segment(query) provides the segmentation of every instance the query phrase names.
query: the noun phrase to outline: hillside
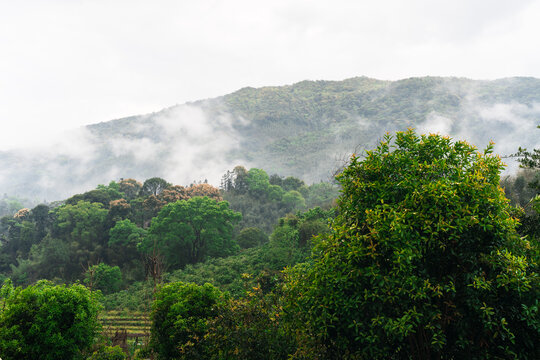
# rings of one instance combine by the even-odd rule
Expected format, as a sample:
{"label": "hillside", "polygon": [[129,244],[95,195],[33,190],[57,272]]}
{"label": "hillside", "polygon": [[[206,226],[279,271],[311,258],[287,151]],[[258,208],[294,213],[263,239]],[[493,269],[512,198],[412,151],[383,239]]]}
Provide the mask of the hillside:
{"label": "hillside", "polygon": [[540,113],[540,80],[533,78],[513,78],[485,81],[456,78],[427,77],[388,81],[360,77],[339,81],[305,81],[289,86],[254,88],[244,88],[222,97],[173,106],[155,113],[125,118],[91,125],[53,141],[47,149],[26,149],[0,153],[0,192],[39,200],[55,200],[116,178],[132,177],[141,180],[157,175],[180,185],[206,179],[218,186],[221,175],[238,164],[266,169],[269,173],[290,174],[311,183],[329,179],[334,171],[342,166],[350,153],[371,147],[385,132],[414,127],[421,132],[441,132],[483,147],[492,139],[496,142],[496,151],[503,155],[515,152],[518,146],[537,147],[540,141],[535,130]]}

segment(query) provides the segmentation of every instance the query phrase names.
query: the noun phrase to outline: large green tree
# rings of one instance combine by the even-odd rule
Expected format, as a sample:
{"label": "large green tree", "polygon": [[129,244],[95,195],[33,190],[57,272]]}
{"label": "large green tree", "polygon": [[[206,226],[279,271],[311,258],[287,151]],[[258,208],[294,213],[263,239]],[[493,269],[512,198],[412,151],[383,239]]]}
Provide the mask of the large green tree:
{"label": "large green tree", "polygon": [[56,220],[53,227],[53,236],[65,242],[69,247],[69,251],[70,257],[66,275],[72,279],[78,276],[82,270],[82,266],[86,266],[90,263],[96,264],[105,257],[106,252],[107,238],[106,220],[108,212],[100,203],[92,203],[85,201],[80,201],[73,205],[67,204],[56,209]]}
{"label": "large green tree", "polygon": [[132,268],[140,267],[140,254],[137,250],[138,244],[142,242],[146,235],[146,230],[139,227],[129,220],[122,220],[117,222],[114,227],[110,229],[109,233],[108,250],[109,253],[108,258],[112,263],[124,267]]}
{"label": "large green tree", "polygon": [[152,177],[154,178],[147,179],[143,184],[139,195],[147,196],[152,195],[156,196],[160,194],[162,191],[171,186],[172,185],[165,180],[161,178],[157,177]]}
{"label": "large green tree", "polygon": [[499,184],[499,172],[503,167],[499,158],[490,154],[491,145],[483,153],[464,142],[453,142],[448,138],[437,135],[419,136],[410,130],[397,133],[394,142],[388,134],[375,150],[367,152],[365,158],[352,157],[350,163],[338,177],[342,187],[342,194],[338,201],[339,214],[332,225],[333,233],[319,237],[310,261],[287,271],[288,311],[300,336],[301,352],[297,355],[318,358],[360,358],[471,359],[506,358],[537,359],[540,355],[539,340],[538,299],[540,295],[537,259],[534,254],[538,244],[519,237],[516,231],[517,222]]}
{"label": "large green tree", "polygon": [[0,355],[3,360],[24,359],[83,359],[83,352],[91,346],[99,329],[99,323],[97,317],[99,306],[88,289],[81,285],[55,286],[43,280],[35,285],[23,289],[19,287],[13,288],[8,281],[0,290],[0,302],[2,306],[0,310]]}
{"label": "large green tree", "polygon": [[85,271],[85,277],[84,281],[87,286],[92,290],[96,289],[101,291],[105,294],[109,294],[111,293],[118,292],[122,283],[122,272],[118,266],[110,266],[103,263],[99,263],[99,264],[91,266]]}
{"label": "large green tree", "polygon": [[199,262],[207,257],[222,256],[230,255],[236,250],[237,246],[233,239],[232,235],[234,224],[241,219],[241,214],[230,209],[228,202],[224,201],[217,202],[207,197],[195,197],[188,200],[182,200],[166,205],[152,221],[149,231],[149,235],[141,244],[139,248],[144,252],[150,253],[155,247],[165,258],[166,264],[173,268],[182,267],[186,264]]}

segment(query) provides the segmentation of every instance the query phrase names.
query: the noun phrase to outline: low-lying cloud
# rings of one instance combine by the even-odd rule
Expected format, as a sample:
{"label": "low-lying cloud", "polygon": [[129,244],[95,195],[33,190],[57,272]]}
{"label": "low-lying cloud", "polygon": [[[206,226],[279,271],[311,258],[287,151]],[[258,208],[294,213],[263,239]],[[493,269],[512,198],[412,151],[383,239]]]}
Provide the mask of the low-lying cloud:
{"label": "low-lying cloud", "polygon": [[[152,115],[132,118],[125,131],[123,126],[103,131],[99,125],[82,128],[61,134],[46,145],[17,150],[14,155],[17,161],[13,162],[13,152],[0,154],[10,166],[0,171],[0,186],[6,193],[38,199],[55,200],[94,188],[98,184],[129,177],[134,177],[143,182],[147,178],[156,176],[163,177],[168,181],[177,184],[187,185],[195,181],[207,180],[217,186],[222,175],[241,161],[231,155],[240,145],[240,136],[234,126],[245,124],[245,119],[238,119],[225,112],[211,111],[202,106],[190,104],[173,107]],[[15,164],[24,164],[23,168]]]}
{"label": "low-lying cloud", "polygon": [[518,169],[519,165],[516,158],[510,156],[517,152],[519,147],[527,146],[536,148],[540,147],[540,131],[536,128],[539,124],[540,112],[540,104],[535,103],[530,106],[516,102],[506,103],[498,103],[490,105],[480,103],[475,100],[470,100],[463,103],[457,118],[432,112],[418,127],[419,131],[425,133],[438,133],[450,136],[457,140],[465,140],[481,149],[486,147],[490,141],[495,142],[494,151],[503,157],[503,161],[507,164],[506,173],[513,173]]}

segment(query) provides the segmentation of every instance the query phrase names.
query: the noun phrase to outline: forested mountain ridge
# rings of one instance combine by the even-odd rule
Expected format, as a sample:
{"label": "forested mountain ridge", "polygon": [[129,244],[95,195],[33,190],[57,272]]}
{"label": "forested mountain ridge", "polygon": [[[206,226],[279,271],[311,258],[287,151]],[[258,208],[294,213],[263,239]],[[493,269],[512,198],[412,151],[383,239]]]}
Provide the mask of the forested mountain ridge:
{"label": "forested mountain ridge", "polygon": [[304,81],[288,86],[245,88],[224,96],[175,106],[150,114],[129,117],[88,126],[51,143],[48,149],[20,150],[0,153],[0,192],[39,200],[55,200],[116,178],[145,178],[161,176],[177,183],[186,185],[194,181],[207,179],[216,186],[222,173],[238,164],[267,169],[268,173],[290,174],[310,182],[327,181],[335,169],[339,168],[350,153],[371,147],[386,132],[413,127],[422,132],[441,132],[483,147],[492,139],[496,142],[496,151],[502,154],[514,153],[518,146],[538,147],[539,143],[535,128],[540,114],[540,80],[533,78],[509,78],[490,81],[483,81],[458,78],[427,77],[388,81],[359,77],[340,81]]}

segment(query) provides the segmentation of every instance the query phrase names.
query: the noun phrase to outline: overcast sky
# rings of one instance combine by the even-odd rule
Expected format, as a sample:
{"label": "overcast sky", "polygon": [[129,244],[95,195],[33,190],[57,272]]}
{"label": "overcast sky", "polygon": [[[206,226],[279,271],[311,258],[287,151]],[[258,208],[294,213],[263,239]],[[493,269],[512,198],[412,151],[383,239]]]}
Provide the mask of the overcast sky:
{"label": "overcast sky", "polygon": [[158,110],[179,103],[223,95],[246,86],[284,85],[304,80],[338,80],[361,75],[382,79],[398,79],[423,75],[468,77],[478,79],[492,79],[511,76],[540,76],[540,1],[494,0],[297,1],[293,0],[198,1],[120,1],[76,0],[22,1],[0,0],[0,149],[43,141],[59,130]]}

